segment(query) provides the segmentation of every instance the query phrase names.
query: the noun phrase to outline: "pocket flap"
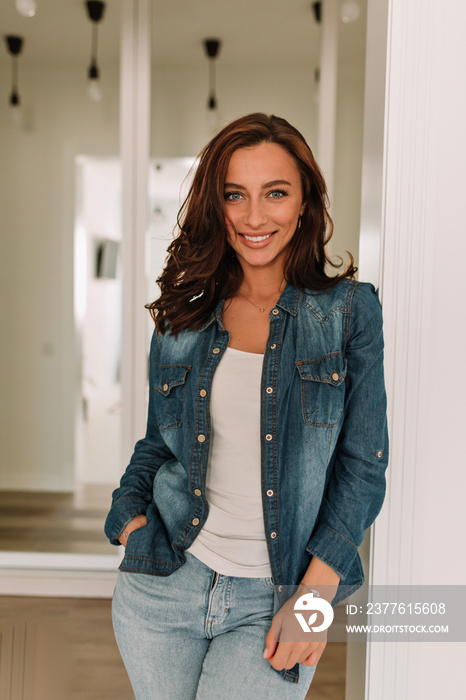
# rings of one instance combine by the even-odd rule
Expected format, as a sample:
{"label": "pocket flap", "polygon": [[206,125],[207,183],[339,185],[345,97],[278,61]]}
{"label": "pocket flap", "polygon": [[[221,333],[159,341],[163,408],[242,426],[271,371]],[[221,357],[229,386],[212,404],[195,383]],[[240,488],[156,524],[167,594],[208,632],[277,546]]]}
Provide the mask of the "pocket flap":
{"label": "pocket flap", "polygon": [[155,382],[155,388],[165,396],[168,396],[173,388],[185,383],[187,372],[191,369],[191,365],[160,365],[157,370]]}
{"label": "pocket flap", "polygon": [[333,353],[311,360],[307,360],[297,361],[296,364],[302,379],[327,383],[336,386],[340,385],[345,379],[347,371],[346,362],[345,358],[339,353]]}

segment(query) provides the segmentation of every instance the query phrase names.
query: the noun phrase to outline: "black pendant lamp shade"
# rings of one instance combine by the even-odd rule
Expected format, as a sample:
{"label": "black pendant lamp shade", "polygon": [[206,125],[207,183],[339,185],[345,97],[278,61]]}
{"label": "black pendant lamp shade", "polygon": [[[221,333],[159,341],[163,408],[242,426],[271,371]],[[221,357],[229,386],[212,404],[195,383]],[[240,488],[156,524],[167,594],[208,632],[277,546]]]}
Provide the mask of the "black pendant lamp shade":
{"label": "black pendant lamp shade", "polygon": [[102,20],[105,8],[105,3],[100,1],[96,1],[88,0],[86,3],[89,19],[94,22],[98,22]]}
{"label": "black pendant lamp shade", "polygon": [[311,6],[313,11],[315,20],[317,23],[321,23],[322,19],[322,2],[320,1],[315,1],[317,2],[313,2]]}

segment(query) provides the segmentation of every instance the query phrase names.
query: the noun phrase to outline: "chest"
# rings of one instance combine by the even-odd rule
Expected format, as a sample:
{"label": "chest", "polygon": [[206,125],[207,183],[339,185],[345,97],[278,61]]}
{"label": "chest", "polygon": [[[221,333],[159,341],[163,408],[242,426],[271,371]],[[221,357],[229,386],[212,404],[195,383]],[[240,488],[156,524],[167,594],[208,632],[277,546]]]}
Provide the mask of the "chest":
{"label": "chest", "polygon": [[256,308],[248,303],[225,303],[222,321],[223,327],[229,332],[230,336],[229,346],[234,349],[252,353],[264,354],[269,335],[270,327],[269,317],[270,307],[261,312]]}
{"label": "chest", "polygon": [[265,389],[260,398],[266,423],[280,418],[280,426],[287,426],[286,431],[300,431],[303,427],[326,428],[340,421],[344,407],[347,366],[344,348],[344,318],[340,310],[324,317],[306,313],[292,315],[278,307],[262,320],[259,312],[245,323],[243,317],[237,326],[237,319],[225,313],[221,326],[213,323],[203,332],[180,334],[177,341],[170,337],[165,338],[159,365],[155,370],[155,396],[160,427],[168,437],[173,427],[184,425],[204,435],[209,422],[212,382],[227,348],[251,353],[264,354],[260,386]]}

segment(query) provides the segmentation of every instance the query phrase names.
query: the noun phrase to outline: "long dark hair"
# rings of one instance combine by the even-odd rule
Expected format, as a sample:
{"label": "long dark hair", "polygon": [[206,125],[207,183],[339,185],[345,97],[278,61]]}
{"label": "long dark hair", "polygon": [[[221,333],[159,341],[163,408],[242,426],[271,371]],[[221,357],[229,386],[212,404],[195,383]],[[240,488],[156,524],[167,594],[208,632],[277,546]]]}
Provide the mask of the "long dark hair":
{"label": "long dark hair", "polygon": [[325,269],[326,263],[337,269],[344,263],[334,263],[327,256],[324,247],[333,233],[333,224],[328,212],[327,190],[322,174],[309,147],[300,132],[282,118],[261,113],[253,113],[238,119],[225,126],[202,150],[191,187],[178,215],[178,234],[169,246],[165,268],[157,281],[161,290],[159,298],[147,306],[159,332],[170,329],[174,334],[186,329],[199,329],[209,318],[221,299],[233,297],[241,284],[243,273],[235,253],[228,241],[224,212],[224,185],[229,162],[233,152],[240,148],[256,146],[263,143],[275,143],[283,147],[293,158],[300,172],[304,206],[300,225],[296,230],[289,246],[284,268],[285,279],[298,289],[324,290],[334,286],[343,278],[353,276],[356,271],[353,256],[347,269],[341,275],[327,276]]}

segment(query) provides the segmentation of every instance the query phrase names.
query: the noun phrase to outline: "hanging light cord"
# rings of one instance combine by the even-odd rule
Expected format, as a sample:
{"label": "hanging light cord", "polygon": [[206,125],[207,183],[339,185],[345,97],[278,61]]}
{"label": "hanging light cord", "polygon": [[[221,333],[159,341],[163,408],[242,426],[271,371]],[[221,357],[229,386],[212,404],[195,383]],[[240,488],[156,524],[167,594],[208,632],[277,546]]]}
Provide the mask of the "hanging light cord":
{"label": "hanging light cord", "polygon": [[92,25],[91,53],[91,65],[96,66],[97,64],[98,37],[98,26],[97,22],[93,22]]}
{"label": "hanging light cord", "polygon": [[17,94],[18,92],[18,56],[13,54],[12,59],[12,94]]}
{"label": "hanging light cord", "polygon": [[209,75],[210,95],[211,99],[215,100],[216,96],[215,63],[215,59],[211,58],[209,61]]}

